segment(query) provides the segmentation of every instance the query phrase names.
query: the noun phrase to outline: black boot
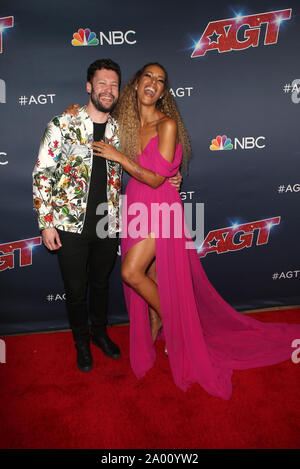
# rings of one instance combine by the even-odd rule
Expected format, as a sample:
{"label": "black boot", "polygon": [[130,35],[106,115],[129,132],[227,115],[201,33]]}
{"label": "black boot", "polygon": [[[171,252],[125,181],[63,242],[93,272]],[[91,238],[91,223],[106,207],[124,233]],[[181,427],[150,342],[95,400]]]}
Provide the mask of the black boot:
{"label": "black boot", "polygon": [[93,359],[91,353],[89,340],[78,340],[75,345],[77,350],[77,365],[79,370],[83,372],[87,372],[93,369]]}
{"label": "black boot", "polygon": [[106,356],[113,359],[117,359],[120,358],[121,354],[119,347],[113,342],[111,340],[108,335],[106,331],[100,335],[99,334],[95,335],[92,331],[92,340],[93,344],[99,347]]}

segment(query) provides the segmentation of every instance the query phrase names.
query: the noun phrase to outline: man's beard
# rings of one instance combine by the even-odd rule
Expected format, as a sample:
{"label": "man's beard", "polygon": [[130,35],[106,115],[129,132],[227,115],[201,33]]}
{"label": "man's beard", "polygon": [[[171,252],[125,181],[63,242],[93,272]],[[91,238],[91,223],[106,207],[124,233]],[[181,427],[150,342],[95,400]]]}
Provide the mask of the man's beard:
{"label": "man's beard", "polygon": [[[91,101],[97,110],[101,112],[108,113],[112,112],[116,104],[117,99],[110,93],[102,93],[98,94],[98,96],[95,94],[93,89],[92,88],[91,95]],[[107,94],[111,96],[113,100],[112,104],[110,106],[106,106],[106,107],[102,105],[99,98],[100,98],[101,94]]]}

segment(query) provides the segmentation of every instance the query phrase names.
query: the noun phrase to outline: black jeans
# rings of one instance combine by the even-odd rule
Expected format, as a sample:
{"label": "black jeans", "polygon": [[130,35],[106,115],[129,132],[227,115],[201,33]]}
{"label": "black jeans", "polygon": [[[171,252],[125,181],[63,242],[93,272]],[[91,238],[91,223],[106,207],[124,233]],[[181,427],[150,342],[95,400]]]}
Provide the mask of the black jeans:
{"label": "black jeans", "polygon": [[70,324],[75,342],[83,340],[89,339],[89,318],[88,309],[90,314],[92,334],[100,336],[106,332],[107,318],[108,292],[108,286],[109,276],[112,270],[116,257],[118,245],[117,238],[110,238],[100,239],[94,234],[84,232],[81,234],[72,233],[58,230],[62,245],[58,251],[58,258],[64,284],[66,296],[66,305]]}

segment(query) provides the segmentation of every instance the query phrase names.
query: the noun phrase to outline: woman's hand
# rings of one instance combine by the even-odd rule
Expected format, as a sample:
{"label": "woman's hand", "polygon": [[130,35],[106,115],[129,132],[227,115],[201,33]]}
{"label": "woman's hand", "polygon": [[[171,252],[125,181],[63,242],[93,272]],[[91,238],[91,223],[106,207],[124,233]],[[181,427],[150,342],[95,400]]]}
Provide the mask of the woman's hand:
{"label": "woman's hand", "polygon": [[174,176],[168,179],[171,185],[173,185],[177,191],[180,191],[180,189],[182,181],[182,177],[180,172],[178,170],[178,173]]}
{"label": "woman's hand", "polygon": [[68,114],[73,115],[71,116],[77,117],[78,115],[78,111],[81,106],[79,104],[75,104],[73,105],[69,105],[63,113],[63,115]]}
{"label": "woman's hand", "polygon": [[120,163],[121,157],[122,157],[122,153],[121,153],[115,149],[115,147],[111,144],[106,143],[103,141],[99,141],[97,142],[93,142],[91,146],[93,150],[93,155],[102,157],[103,158]]}

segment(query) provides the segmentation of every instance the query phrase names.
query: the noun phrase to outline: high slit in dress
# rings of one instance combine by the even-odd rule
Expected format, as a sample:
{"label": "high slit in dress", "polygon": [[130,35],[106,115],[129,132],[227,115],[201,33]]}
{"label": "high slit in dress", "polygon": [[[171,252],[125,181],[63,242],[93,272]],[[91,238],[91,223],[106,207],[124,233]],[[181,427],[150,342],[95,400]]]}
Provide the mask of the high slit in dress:
{"label": "high slit in dress", "polygon": [[[185,225],[183,207],[179,193],[166,178],[162,185],[155,189],[138,181],[132,177],[127,185],[123,209],[123,229],[121,241],[122,260],[133,245],[146,238],[151,231],[155,233],[156,262],[157,280],[160,299],[164,338],[166,342],[171,370],[176,385],[184,391],[193,383],[199,383],[209,394],[229,400],[232,393],[231,377],[234,369],[245,369],[270,365],[290,359],[294,350],[291,345],[294,339],[300,339],[300,324],[264,323],[246,316],[233,309],[217,292],[209,281],[203,269],[195,247],[187,249],[187,243],[191,238]],[[156,354],[151,332],[148,307],[144,299],[124,282],[125,299],[130,320],[130,363],[135,374],[139,379],[153,366]],[[172,164],[165,160],[158,150],[158,135],[150,140],[138,158],[139,164],[144,167],[168,178],[176,174],[180,166],[182,155],[182,146],[178,144]],[[151,207],[157,209],[159,204],[175,209],[170,211],[170,233],[163,232],[162,226],[167,217],[167,210],[158,216],[156,211],[151,213]]]}

